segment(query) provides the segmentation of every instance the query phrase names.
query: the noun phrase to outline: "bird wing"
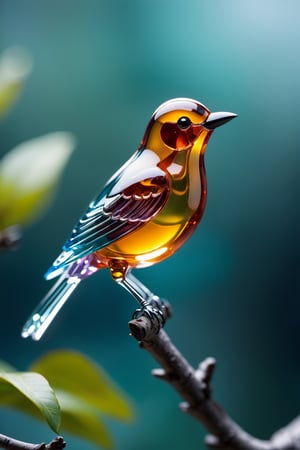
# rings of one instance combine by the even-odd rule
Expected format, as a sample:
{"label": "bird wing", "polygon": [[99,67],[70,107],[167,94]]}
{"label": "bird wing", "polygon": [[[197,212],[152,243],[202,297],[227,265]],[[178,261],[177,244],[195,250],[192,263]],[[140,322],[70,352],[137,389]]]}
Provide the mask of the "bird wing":
{"label": "bird wing", "polygon": [[98,197],[91,203],[74,228],[71,235],[63,247],[63,251],[45,275],[48,279],[58,275],[67,266],[72,262],[104,247],[142,226],[161,211],[169,195],[170,180],[167,174],[157,166],[159,159],[157,155],[150,150],[143,150],[136,153],[108,182]]}

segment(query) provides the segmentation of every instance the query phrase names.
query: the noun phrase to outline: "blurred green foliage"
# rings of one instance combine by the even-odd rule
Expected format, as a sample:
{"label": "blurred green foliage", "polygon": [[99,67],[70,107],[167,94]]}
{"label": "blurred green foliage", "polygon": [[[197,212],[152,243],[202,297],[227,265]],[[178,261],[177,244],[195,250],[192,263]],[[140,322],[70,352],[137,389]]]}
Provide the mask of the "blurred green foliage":
{"label": "blurred green foliage", "polygon": [[0,230],[15,224],[27,224],[33,221],[48,207],[55,191],[62,172],[73,150],[75,143],[74,137],[70,133],[64,132],[56,132],[24,142],[8,153],[0,161]]}
{"label": "blurred green foliage", "polygon": [[38,373],[26,372],[18,372],[11,368],[8,372],[5,362],[3,365],[0,361],[0,405],[3,406],[15,408],[30,414],[37,415],[37,409],[41,415],[47,422],[54,432],[58,433],[60,424],[60,407],[54,392],[49,385],[46,379]]}
{"label": "blurred green foliage", "polygon": [[35,371],[45,376],[54,389],[61,408],[61,432],[68,432],[73,435],[81,437],[105,448],[112,448],[113,440],[102,417],[108,416],[120,421],[130,421],[133,417],[133,412],[129,402],[120,389],[109,377],[100,366],[83,355],[77,352],[65,351],[61,350],[52,352],[42,357],[31,366],[29,370]]}
{"label": "blurred green foliage", "polygon": [[117,385],[112,381],[100,366],[83,355],[73,351],[62,350],[52,352],[41,357],[31,366],[27,372],[19,372],[5,362],[0,361],[0,405],[13,408],[47,421],[48,425],[56,432],[68,433],[82,438],[98,446],[106,448],[113,448],[113,439],[102,417],[108,416],[120,421],[130,421],[133,417],[133,410],[128,400]]}
{"label": "blurred green foliage", "polygon": [[11,47],[4,50],[0,57],[0,119],[7,114],[15,103],[31,70],[31,58],[28,52],[23,48]]}
{"label": "blurred green foliage", "polygon": [[[48,207],[63,170],[75,146],[75,138],[68,132],[56,132],[24,142],[5,155],[0,161],[0,231],[17,224],[23,225],[32,222],[43,211]],[[0,56],[0,118],[7,113],[16,101],[23,87],[31,68],[31,59],[29,53],[23,48],[7,48]]]}

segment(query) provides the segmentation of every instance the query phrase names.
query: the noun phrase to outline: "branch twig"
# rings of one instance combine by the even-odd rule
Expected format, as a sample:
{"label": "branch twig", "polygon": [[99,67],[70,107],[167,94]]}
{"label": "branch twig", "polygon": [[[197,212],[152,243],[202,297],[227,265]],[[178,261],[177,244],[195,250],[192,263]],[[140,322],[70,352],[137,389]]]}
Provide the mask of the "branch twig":
{"label": "branch twig", "polygon": [[230,450],[300,450],[300,416],[284,428],[278,431],[268,440],[261,440],[252,436],[242,429],[211,397],[211,381],[216,363],[213,358],[208,358],[201,363],[197,369],[193,368],[173,344],[165,331],[161,329],[158,334],[154,334],[149,325],[149,317],[143,316],[129,322],[130,334],[140,342],[140,347],[146,350],[160,363],[161,368],[153,370],[153,375],[168,382],[180,395],[185,400],[180,405],[181,410],[195,417],[210,433],[206,438],[205,443],[212,448],[220,448]]}
{"label": "branch twig", "polygon": [[29,443],[17,440],[4,435],[0,433],[0,447],[9,450],[62,450],[67,445],[62,437],[58,436],[49,443],[47,444],[43,443],[37,444]]}

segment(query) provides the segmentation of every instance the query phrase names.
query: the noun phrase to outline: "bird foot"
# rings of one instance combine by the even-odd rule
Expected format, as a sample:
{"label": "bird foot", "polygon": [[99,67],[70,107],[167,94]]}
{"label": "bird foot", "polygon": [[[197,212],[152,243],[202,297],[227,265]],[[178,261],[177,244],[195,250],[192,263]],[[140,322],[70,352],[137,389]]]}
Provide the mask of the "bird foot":
{"label": "bird foot", "polygon": [[166,321],[171,315],[171,308],[169,303],[165,300],[158,297],[154,295],[147,303],[133,313],[132,319],[137,320],[142,317],[146,317],[150,321],[151,325],[151,329],[157,334],[164,325]]}

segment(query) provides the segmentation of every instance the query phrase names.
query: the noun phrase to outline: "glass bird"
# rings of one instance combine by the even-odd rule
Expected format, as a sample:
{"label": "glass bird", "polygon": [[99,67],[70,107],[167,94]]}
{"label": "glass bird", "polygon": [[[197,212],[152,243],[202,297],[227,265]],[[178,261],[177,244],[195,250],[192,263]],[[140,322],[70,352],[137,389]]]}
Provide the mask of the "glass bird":
{"label": "glass bird", "polygon": [[44,276],[48,280],[59,276],[58,280],[34,311],[22,330],[22,337],[30,336],[35,340],[39,340],[63,305],[80,282],[101,269],[109,269],[113,280],[128,291],[140,304],[140,310],[157,311],[152,305],[152,299],[159,299],[132,274],[132,269],[143,268],[157,263],[169,257],[180,248],[195,230],[203,214],[206,202],[207,186],[204,163],[205,148],[214,129],[236,117],[236,114],[225,112],[211,113],[204,105],[193,99],[177,98],[163,103],[153,114],[138,149],[132,156],[108,181],[101,192],[90,204],[75,226],[61,253]]}

